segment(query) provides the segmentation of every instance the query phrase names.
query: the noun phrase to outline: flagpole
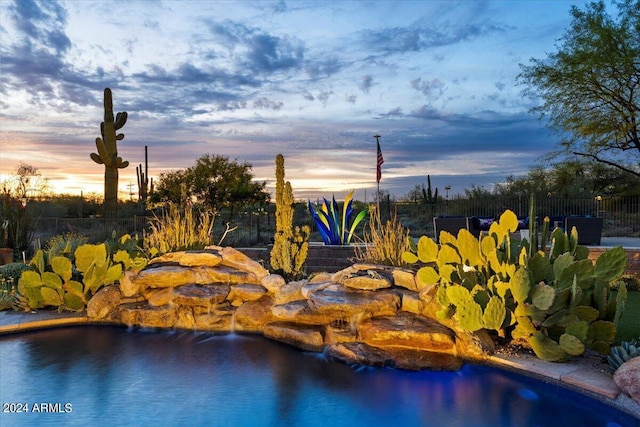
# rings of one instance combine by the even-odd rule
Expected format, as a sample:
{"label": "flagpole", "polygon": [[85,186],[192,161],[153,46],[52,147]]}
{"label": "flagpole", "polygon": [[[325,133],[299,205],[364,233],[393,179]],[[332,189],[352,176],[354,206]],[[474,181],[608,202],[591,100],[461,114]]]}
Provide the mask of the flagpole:
{"label": "flagpole", "polygon": [[382,137],[378,134],[376,134],[372,137],[376,139],[377,148],[376,167],[376,177],[377,185],[376,200],[378,215],[380,214],[380,188],[381,170],[381,166],[384,161],[383,160],[379,143],[379,138]]}

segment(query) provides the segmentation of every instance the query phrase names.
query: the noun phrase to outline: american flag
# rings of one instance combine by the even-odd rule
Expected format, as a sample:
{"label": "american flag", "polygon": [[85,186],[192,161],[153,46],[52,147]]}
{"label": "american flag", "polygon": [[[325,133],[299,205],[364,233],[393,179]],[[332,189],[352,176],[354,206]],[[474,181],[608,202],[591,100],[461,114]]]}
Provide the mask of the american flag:
{"label": "american flag", "polygon": [[379,183],[381,179],[381,167],[384,162],[383,156],[381,151],[379,142],[378,138],[376,138],[377,146],[377,182]]}

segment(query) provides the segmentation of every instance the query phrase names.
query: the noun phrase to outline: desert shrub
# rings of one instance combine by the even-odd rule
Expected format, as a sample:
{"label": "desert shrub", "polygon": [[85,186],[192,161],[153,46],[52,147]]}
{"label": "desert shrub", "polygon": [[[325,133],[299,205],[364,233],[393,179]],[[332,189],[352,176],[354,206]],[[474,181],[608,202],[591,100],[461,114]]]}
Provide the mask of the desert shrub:
{"label": "desert shrub", "polygon": [[67,233],[61,234],[54,236],[47,241],[45,248],[50,257],[61,256],[66,256],[72,260],[73,260],[73,254],[78,247],[89,242],[89,238],[76,232],[69,232]]}
{"label": "desert shrub", "polygon": [[203,211],[197,214],[190,204],[182,208],[170,202],[168,209],[163,210],[160,216],[156,215],[150,220],[150,232],[145,236],[144,243],[144,248],[157,248],[161,254],[175,251],[201,249],[212,244],[212,231],[214,223],[215,212],[209,211]]}
{"label": "desert shrub", "polygon": [[12,283],[14,287],[17,286],[18,281],[23,271],[29,270],[30,266],[26,264],[19,262],[12,263],[0,266],[0,277],[6,281]]}
{"label": "desert shrub", "polygon": [[0,266],[0,311],[11,309],[15,307],[17,285],[20,277],[24,271],[31,269],[29,265],[16,262]]}
{"label": "desert shrub", "polygon": [[16,296],[16,288],[14,284],[13,280],[9,280],[4,278],[5,277],[0,277],[0,311],[11,309],[14,307],[15,298]]}
{"label": "desert shrub", "polygon": [[2,230],[2,246],[12,248],[18,253],[23,252],[27,258],[32,254],[31,244],[33,240],[35,229],[35,222],[26,206],[22,202],[22,200],[16,197],[4,188],[0,196],[0,214]]}
{"label": "desert shrub", "polygon": [[357,260],[361,262],[394,266],[406,265],[402,258],[403,253],[410,250],[410,245],[409,236],[410,230],[405,228],[399,221],[396,214],[392,215],[390,219],[383,225],[380,218],[380,212],[372,206],[369,210],[369,225],[363,234],[364,245],[355,247],[355,255]]}

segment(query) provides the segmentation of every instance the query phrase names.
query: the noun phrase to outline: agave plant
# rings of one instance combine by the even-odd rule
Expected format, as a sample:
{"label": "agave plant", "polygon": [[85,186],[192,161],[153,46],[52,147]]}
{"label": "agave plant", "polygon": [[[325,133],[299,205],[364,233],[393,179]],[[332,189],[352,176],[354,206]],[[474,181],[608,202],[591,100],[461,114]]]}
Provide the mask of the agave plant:
{"label": "agave plant", "polygon": [[640,346],[638,345],[638,341],[634,340],[629,341],[623,341],[620,346],[615,346],[611,347],[610,353],[607,357],[607,361],[610,366],[611,371],[614,372],[623,364],[627,361],[631,359],[636,357],[640,357]]}
{"label": "agave plant", "polygon": [[346,195],[341,216],[338,205],[334,196],[331,203],[326,198],[321,206],[317,209],[309,200],[308,207],[323,240],[326,245],[346,245],[350,244],[351,239],[357,226],[365,217],[367,213],[367,209],[363,210],[356,215],[352,206],[353,200],[353,190]]}

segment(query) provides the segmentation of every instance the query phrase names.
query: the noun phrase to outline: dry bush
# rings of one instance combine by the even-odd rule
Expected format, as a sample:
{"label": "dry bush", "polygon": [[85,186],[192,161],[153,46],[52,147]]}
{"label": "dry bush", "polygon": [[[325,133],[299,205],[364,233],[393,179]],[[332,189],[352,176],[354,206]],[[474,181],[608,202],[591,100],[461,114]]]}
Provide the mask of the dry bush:
{"label": "dry bush", "polygon": [[161,254],[175,251],[186,250],[202,249],[206,246],[212,244],[212,231],[214,223],[215,213],[210,211],[206,211],[200,212],[199,217],[194,213],[191,205],[188,205],[181,209],[174,204],[169,204],[169,209],[164,211],[161,216],[155,216],[150,222],[151,232],[145,236],[145,248],[157,248]]}
{"label": "dry bush", "polygon": [[402,253],[410,249],[409,236],[410,230],[404,227],[398,220],[396,213],[382,226],[379,211],[372,206],[369,211],[369,224],[368,228],[364,230],[363,237],[364,245],[355,247],[355,257],[359,262],[394,266],[400,267],[404,265],[402,258]]}

